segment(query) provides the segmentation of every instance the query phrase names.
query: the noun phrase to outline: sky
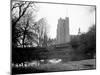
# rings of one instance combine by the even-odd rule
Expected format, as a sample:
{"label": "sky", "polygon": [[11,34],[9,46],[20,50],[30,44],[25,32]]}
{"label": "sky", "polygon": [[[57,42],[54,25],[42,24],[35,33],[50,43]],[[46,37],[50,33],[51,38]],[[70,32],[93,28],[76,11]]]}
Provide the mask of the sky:
{"label": "sky", "polygon": [[80,27],[80,30],[83,34],[83,32],[87,32],[89,28],[90,27],[95,24],[95,7],[93,6],[85,6],[75,5],[71,5],[55,4],[39,3],[37,5],[39,8],[39,10],[37,14],[38,16],[37,15],[37,20],[41,19],[42,18],[46,18],[46,19],[48,23],[48,36],[51,38],[56,38],[57,33],[56,35],[57,28],[58,20],[60,17],[64,19],[65,17],[69,17],[69,29],[70,35],[76,35],[78,34],[78,30]]}

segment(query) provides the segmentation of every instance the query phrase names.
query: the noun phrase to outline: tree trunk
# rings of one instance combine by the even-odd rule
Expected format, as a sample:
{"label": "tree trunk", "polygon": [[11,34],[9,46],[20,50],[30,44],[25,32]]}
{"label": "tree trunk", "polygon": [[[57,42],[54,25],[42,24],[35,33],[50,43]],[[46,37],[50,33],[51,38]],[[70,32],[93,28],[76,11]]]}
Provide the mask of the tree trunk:
{"label": "tree trunk", "polygon": [[25,31],[23,35],[22,43],[23,49],[25,46]]}

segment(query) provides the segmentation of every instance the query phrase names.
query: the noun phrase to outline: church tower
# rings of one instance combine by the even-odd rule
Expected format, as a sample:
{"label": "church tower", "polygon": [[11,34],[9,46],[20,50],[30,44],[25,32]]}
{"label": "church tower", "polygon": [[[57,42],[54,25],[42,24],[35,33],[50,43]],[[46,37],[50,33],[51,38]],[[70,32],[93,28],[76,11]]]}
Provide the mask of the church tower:
{"label": "church tower", "polygon": [[57,30],[57,44],[62,44],[70,42],[69,28],[69,18],[67,17],[64,19],[60,18],[58,21]]}

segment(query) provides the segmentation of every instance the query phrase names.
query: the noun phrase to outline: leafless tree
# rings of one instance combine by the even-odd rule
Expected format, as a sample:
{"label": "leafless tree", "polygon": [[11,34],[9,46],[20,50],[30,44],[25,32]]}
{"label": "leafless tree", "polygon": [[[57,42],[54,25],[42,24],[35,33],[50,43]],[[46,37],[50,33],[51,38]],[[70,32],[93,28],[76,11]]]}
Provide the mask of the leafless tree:
{"label": "leafless tree", "polygon": [[47,22],[45,18],[42,18],[37,22],[38,26],[38,40],[39,38],[38,46],[47,46],[47,42],[48,38],[47,33],[48,32],[47,30],[48,26],[47,28],[48,25]]}
{"label": "leafless tree", "polygon": [[[25,35],[24,34],[26,34],[26,32],[27,29],[29,25],[29,19],[30,21],[29,17],[27,18],[25,16],[30,10],[33,11],[36,11],[34,2],[30,2],[20,1],[14,1],[13,3],[12,1],[11,15],[12,21],[11,19],[12,23],[12,41],[13,47],[17,47],[20,43],[20,46],[22,44],[20,40],[19,40],[22,36],[23,34],[24,35],[23,37],[23,47],[24,45]],[[28,20],[26,20],[26,28],[24,25],[24,30],[25,32],[23,33],[23,30],[21,26],[22,26],[20,23],[23,17],[24,17]],[[32,9],[33,9],[34,10],[32,10]],[[20,29],[19,30],[19,28],[20,28]]]}

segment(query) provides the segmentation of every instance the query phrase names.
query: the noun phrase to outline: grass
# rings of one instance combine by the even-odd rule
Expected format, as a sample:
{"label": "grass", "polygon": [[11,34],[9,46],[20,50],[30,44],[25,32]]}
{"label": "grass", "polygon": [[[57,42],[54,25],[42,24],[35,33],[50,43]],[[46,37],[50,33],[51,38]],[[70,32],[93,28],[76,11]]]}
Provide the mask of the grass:
{"label": "grass", "polygon": [[15,74],[19,74],[32,73],[37,73],[50,72],[64,71],[78,70],[84,70],[95,69],[96,67],[96,60],[94,59],[88,59],[88,60],[74,61],[67,62],[63,62],[55,64],[51,64],[49,63],[45,64],[41,64],[39,67],[35,68],[31,67],[25,68],[12,68],[12,73]]}
{"label": "grass", "polygon": [[[70,62],[72,61],[66,63],[62,62],[64,63],[52,64],[46,64],[39,66],[42,68],[40,69],[45,69],[49,71],[60,71],[67,70],[65,71],[69,70],[67,71],[71,70],[75,70],[88,69],[95,69],[96,68],[95,65],[95,59],[92,59],[88,60],[84,60],[78,61],[74,61]],[[87,65],[87,66],[86,67],[86,65]]]}

